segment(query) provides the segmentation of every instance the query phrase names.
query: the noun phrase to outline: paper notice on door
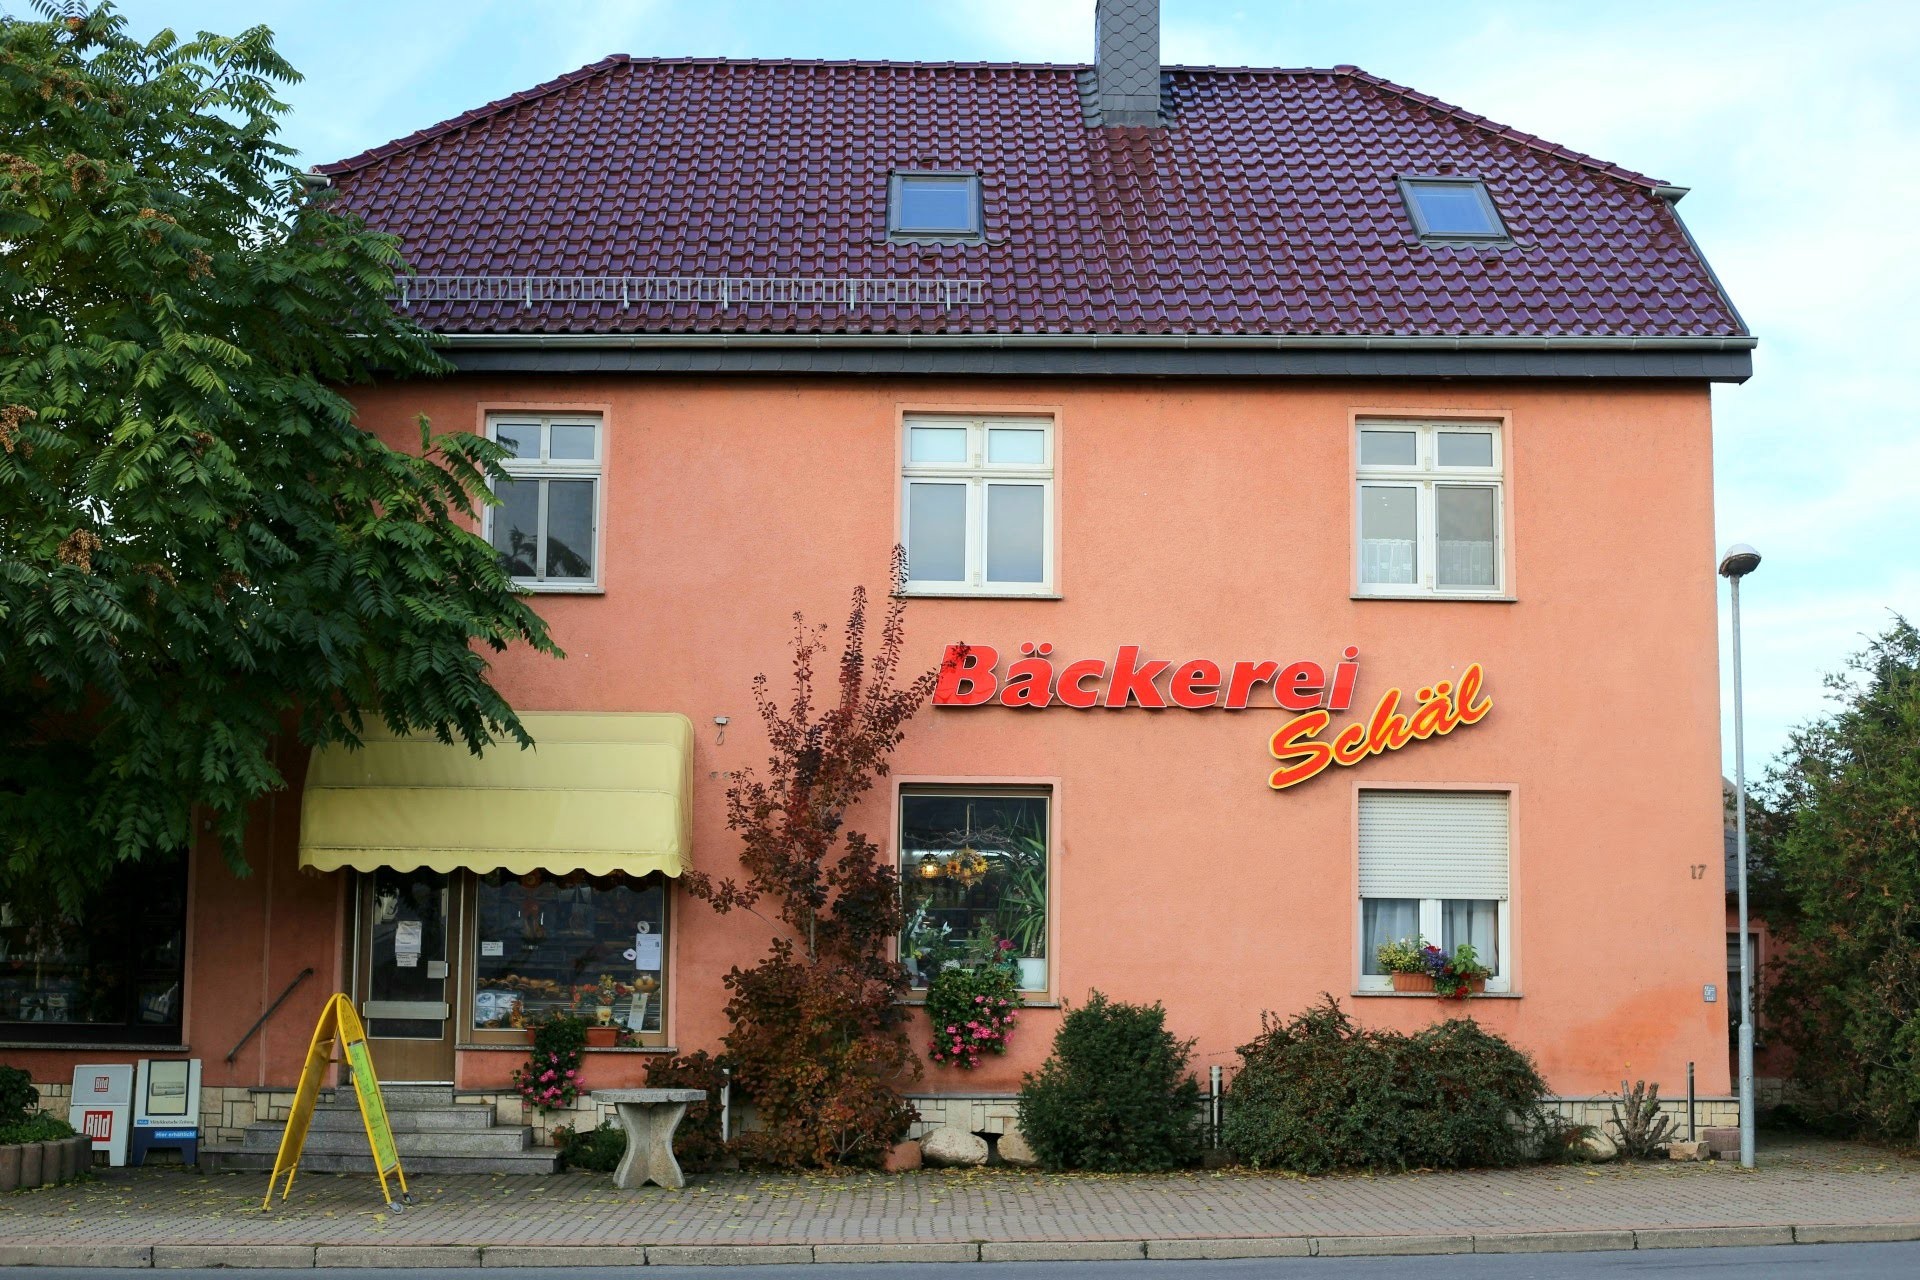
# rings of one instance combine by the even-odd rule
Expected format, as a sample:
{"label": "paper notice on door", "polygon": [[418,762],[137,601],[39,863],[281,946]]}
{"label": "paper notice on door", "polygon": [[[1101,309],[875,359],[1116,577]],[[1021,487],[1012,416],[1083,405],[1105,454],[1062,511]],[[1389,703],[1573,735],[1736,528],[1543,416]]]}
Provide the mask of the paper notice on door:
{"label": "paper notice on door", "polygon": [[633,953],[636,971],[657,972],[662,968],[662,935],[651,933],[638,933],[636,937]]}
{"label": "paper notice on door", "polygon": [[421,922],[416,920],[397,922],[394,939],[396,967],[418,968],[422,947],[423,930]]}
{"label": "paper notice on door", "polygon": [[504,942],[497,940],[481,940],[480,945],[480,956],[485,957],[504,957]]}

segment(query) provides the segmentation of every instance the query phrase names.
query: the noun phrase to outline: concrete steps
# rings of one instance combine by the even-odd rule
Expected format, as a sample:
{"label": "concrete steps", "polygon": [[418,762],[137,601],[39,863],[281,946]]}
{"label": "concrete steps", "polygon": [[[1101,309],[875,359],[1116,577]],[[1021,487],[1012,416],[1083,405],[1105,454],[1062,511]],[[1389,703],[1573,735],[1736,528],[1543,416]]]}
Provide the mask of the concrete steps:
{"label": "concrete steps", "polygon": [[[450,1086],[396,1085],[382,1088],[397,1153],[407,1174],[442,1173],[546,1174],[558,1171],[558,1155],[552,1148],[533,1146],[531,1126],[496,1124],[493,1106],[483,1103],[456,1103]],[[373,1164],[358,1107],[350,1088],[326,1092],[314,1110],[299,1167],[316,1172],[373,1172]],[[271,1170],[285,1131],[282,1120],[249,1125],[240,1144],[204,1144],[199,1151],[204,1165],[212,1170]]]}

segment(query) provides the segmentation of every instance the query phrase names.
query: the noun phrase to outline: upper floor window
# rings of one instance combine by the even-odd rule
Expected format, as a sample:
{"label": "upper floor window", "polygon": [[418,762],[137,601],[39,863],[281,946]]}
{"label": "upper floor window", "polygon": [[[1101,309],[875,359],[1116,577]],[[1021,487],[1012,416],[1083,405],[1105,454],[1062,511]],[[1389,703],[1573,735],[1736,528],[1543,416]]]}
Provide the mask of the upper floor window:
{"label": "upper floor window", "polygon": [[1441,239],[1506,239],[1507,231],[1483,182],[1477,179],[1409,177],[1399,179],[1400,189],[1416,230],[1423,237]]}
{"label": "upper floor window", "polygon": [[1391,980],[1376,954],[1383,943],[1421,940],[1453,955],[1461,944],[1471,944],[1478,962],[1492,971],[1486,987],[1494,992],[1510,990],[1511,936],[1509,905],[1509,796],[1499,791],[1424,792],[1367,789],[1359,795],[1360,991],[1390,989]]}
{"label": "upper floor window", "polygon": [[982,230],[981,189],[979,175],[964,173],[906,172],[892,174],[890,181],[888,230],[893,235],[951,237],[978,237]]}
{"label": "upper floor window", "polygon": [[488,418],[488,435],[511,452],[502,464],[509,478],[496,482],[493,490],[500,503],[485,512],[486,536],[499,553],[509,575],[520,585],[543,590],[593,590],[599,586],[597,544],[600,515],[603,425],[595,416],[500,414]]}
{"label": "upper floor window", "polygon": [[1044,595],[1052,591],[1054,533],[1052,423],[1044,419],[916,417],[906,419],[901,536],[907,551],[909,592]]}
{"label": "upper floor window", "polygon": [[1489,595],[1502,591],[1503,458],[1498,427],[1489,424],[1362,422],[1358,438],[1358,591],[1370,595]]}

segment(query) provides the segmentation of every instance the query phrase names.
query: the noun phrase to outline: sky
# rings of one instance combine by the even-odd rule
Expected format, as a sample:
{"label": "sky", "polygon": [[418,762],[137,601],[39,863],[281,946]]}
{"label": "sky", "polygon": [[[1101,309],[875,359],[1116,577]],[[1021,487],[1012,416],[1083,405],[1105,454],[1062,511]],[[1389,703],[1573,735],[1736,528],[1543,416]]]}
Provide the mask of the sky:
{"label": "sky", "polygon": [[[1828,709],[1822,678],[1900,612],[1920,621],[1920,437],[1910,393],[1920,326],[1920,257],[1913,232],[1920,200],[1920,9],[1917,0],[1550,3],[1540,0],[1163,1],[1163,58],[1167,63],[1323,67],[1346,63],[1692,191],[1679,209],[1761,343],[1750,383],[1713,390],[1718,544],[1749,542],[1764,555],[1742,596],[1749,776],[1785,744],[1788,728]],[[1088,62],[1092,45],[1092,0],[458,0],[125,0],[135,33],[272,27],[278,48],[307,78],[285,93],[292,110],[283,137],[311,164],[345,157],[620,51],[634,55]],[[1723,706],[1731,770],[1731,679],[1725,587],[1721,588]],[[0,0],[0,12],[26,16],[27,0]]]}

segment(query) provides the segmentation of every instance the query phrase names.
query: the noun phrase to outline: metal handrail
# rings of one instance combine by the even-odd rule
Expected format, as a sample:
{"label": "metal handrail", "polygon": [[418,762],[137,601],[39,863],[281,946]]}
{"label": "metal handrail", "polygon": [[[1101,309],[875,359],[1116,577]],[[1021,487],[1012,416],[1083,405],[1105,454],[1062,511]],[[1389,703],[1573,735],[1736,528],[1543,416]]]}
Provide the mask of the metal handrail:
{"label": "metal handrail", "polygon": [[310,966],[303,969],[281,994],[268,1007],[226,1055],[225,1062],[232,1063],[239,1052],[281,1005],[304,980],[313,975],[314,969]]}

